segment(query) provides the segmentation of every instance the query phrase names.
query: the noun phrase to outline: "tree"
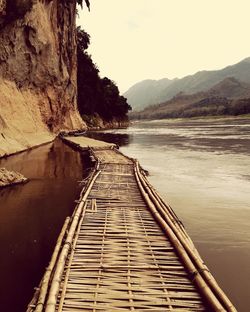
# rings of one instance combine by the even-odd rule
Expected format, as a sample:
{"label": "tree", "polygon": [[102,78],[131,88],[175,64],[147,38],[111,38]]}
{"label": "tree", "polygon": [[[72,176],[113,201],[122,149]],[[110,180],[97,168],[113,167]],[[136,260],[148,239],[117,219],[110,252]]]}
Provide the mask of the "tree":
{"label": "tree", "polygon": [[[89,12],[90,10],[90,1],[89,0],[85,0],[85,3],[88,8]],[[77,0],[77,4],[79,4],[82,8],[83,6],[83,0]]]}
{"label": "tree", "polygon": [[79,52],[84,53],[85,49],[86,51],[90,43],[90,35],[88,33],[83,30],[82,30],[80,26],[78,26],[77,29],[77,50],[78,48]]}
{"label": "tree", "polygon": [[78,95],[78,107],[81,115],[87,115],[89,116],[97,114],[105,121],[110,121],[115,118],[115,119],[122,120],[127,118],[127,113],[131,108],[128,104],[126,98],[120,95],[118,87],[113,81],[106,77],[100,79],[98,67],[93,62],[91,57],[86,51],[90,43],[90,36],[78,26],[77,31],[77,49],[78,69],[77,73]]}

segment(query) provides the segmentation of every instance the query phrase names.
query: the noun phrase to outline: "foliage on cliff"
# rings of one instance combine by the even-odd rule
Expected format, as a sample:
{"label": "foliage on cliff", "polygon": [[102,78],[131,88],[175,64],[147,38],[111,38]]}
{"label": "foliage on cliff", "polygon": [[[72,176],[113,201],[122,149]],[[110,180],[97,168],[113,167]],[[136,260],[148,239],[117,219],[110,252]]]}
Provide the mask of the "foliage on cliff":
{"label": "foliage on cliff", "polygon": [[[89,0],[85,0],[85,3],[89,10],[90,10],[90,1]],[[77,4],[79,4],[82,8],[83,4],[83,0],[77,0]]]}
{"label": "foliage on cliff", "polygon": [[[32,7],[36,2],[36,0],[0,0],[0,25],[2,24],[6,24],[18,18],[23,18],[26,13],[32,9]],[[90,1],[88,0],[74,0],[76,1],[74,2],[82,7],[84,2],[90,11]],[[5,19],[4,23],[3,23],[1,14],[2,15],[6,18]],[[61,0],[61,2],[65,4],[68,0]],[[51,0],[47,0],[47,2],[53,1]]]}
{"label": "foliage on cliff", "polygon": [[119,90],[115,83],[107,77],[101,78],[99,75],[99,71],[97,67],[93,62],[90,55],[86,51],[90,43],[90,36],[78,26],[77,33],[77,48],[78,70],[77,74],[78,94],[78,107],[81,115],[86,119],[86,116],[92,116],[98,114],[103,120],[108,122],[114,119],[117,120],[126,120],[128,111],[132,108],[127,104],[127,99],[120,95]]}

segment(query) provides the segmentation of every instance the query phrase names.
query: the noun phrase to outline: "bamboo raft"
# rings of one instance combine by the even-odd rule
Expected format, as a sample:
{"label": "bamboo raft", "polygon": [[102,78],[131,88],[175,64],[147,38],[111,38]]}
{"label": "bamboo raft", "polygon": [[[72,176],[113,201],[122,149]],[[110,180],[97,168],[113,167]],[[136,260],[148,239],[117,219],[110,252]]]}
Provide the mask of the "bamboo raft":
{"label": "bamboo raft", "polygon": [[28,312],[77,311],[193,311],[237,311],[218,285],[199,255],[182,224],[170,206],[166,204],[150,184],[138,162],[125,156],[113,147],[107,148],[89,149],[91,156],[95,161],[95,167],[81,193],[74,212],[71,218],[67,218],[60,234],[50,263],[40,284],[27,310]]}

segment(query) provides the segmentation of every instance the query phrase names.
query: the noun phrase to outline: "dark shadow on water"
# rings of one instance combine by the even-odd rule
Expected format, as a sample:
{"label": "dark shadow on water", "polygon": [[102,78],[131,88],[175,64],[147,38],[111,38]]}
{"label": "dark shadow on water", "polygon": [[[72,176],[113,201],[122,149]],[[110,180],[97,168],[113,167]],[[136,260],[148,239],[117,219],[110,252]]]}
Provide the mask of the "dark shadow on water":
{"label": "dark shadow on water", "polygon": [[132,139],[130,135],[126,134],[122,134],[109,132],[102,132],[97,131],[93,132],[88,132],[87,135],[89,137],[95,139],[104,141],[109,143],[113,143],[118,145],[121,146],[125,146],[130,144]]}
{"label": "dark shadow on water", "polygon": [[71,215],[75,205],[74,200],[78,198],[80,190],[78,181],[86,174],[89,163],[85,158],[58,140],[53,143],[4,159],[0,159],[0,167],[5,167],[10,170],[15,170],[20,172],[30,179],[29,183],[0,190],[0,244],[1,248],[0,267],[1,282],[0,287],[0,311],[17,312],[25,311],[28,303],[33,296],[34,288],[38,285],[52,254],[57,237],[67,215]]}

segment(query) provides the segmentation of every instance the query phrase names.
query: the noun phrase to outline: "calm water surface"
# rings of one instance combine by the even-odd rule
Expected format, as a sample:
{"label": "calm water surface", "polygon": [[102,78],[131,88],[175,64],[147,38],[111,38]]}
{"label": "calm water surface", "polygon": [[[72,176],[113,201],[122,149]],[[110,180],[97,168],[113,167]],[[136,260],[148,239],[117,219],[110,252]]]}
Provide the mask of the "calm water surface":
{"label": "calm water surface", "polygon": [[173,208],[184,223],[188,232],[194,241],[202,256],[219,283],[240,311],[249,312],[250,308],[250,119],[230,120],[211,120],[173,121],[165,120],[134,123],[130,128],[123,130],[113,130],[92,134],[97,138],[121,144],[121,151],[138,159],[144,168],[150,172],[150,180],[155,187]]}
{"label": "calm water surface", "polygon": [[74,200],[78,198],[80,190],[78,181],[82,178],[84,169],[87,165],[79,154],[59,141],[5,159],[0,159],[0,167],[5,167],[10,170],[15,170],[20,172],[30,179],[30,183],[0,190],[0,275],[1,279],[0,288],[0,312],[24,312],[34,292],[33,288],[38,285],[53,252],[54,246],[66,216],[71,215],[75,205]]}

